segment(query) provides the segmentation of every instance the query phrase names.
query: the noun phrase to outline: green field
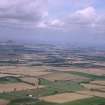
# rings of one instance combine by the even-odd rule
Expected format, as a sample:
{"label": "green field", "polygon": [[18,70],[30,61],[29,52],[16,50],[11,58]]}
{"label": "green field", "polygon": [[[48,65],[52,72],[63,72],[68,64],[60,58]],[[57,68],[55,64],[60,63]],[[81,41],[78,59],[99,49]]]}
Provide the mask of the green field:
{"label": "green field", "polygon": [[19,78],[11,76],[6,76],[4,77],[0,77],[0,84],[4,84],[13,83],[22,82]]}
{"label": "green field", "polygon": [[105,76],[99,76],[92,74],[85,73],[81,72],[73,71],[69,71],[71,72],[67,72],[71,74],[80,76],[90,78],[92,80],[105,80]]}
{"label": "green field", "polygon": [[78,91],[83,89],[85,88],[78,83],[70,81],[60,81],[52,82],[47,80],[41,79],[41,80],[40,84],[46,86],[45,91],[47,94],[43,94],[46,95],[50,95],[60,93],[67,92],[71,92]]}

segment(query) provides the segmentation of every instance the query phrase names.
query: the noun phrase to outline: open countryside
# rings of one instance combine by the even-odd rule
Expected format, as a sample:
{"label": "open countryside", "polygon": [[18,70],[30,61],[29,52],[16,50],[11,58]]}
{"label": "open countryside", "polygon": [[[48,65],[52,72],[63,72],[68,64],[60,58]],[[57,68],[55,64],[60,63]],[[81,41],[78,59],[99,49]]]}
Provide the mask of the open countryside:
{"label": "open countryside", "polygon": [[[102,65],[96,65],[100,62],[105,62],[101,57],[103,55],[94,55],[93,59],[88,60],[88,63],[87,63],[83,61],[87,61],[87,56],[91,56],[91,53],[96,52],[96,50],[91,51],[88,48],[89,52],[85,52],[85,57],[83,51],[79,52],[72,49],[68,50],[68,49],[59,49],[54,46],[55,47],[48,45],[43,46],[39,46],[39,49],[46,48],[48,47],[48,49],[43,51],[36,52],[38,45],[34,48],[26,47],[25,49],[23,45],[22,44],[23,49],[16,47],[18,52],[12,52],[12,53],[16,54],[13,60],[9,57],[13,55],[8,55],[4,53],[0,54],[5,57],[1,59],[0,64],[0,105],[50,105],[48,104],[55,105],[85,105],[98,105],[104,105],[105,103],[105,67]],[[14,49],[13,45],[11,46],[10,44],[10,49],[6,50]],[[74,51],[73,55],[70,51]],[[56,54],[52,53],[54,52],[58,52]],[[66,50],[68,52],[63,52]],[[69,59],[67,58],[72,58],[73,59]],[[82,55],[84,56],[80,56],[80,54]],[[7,46],[6,44],[5,47]]]}

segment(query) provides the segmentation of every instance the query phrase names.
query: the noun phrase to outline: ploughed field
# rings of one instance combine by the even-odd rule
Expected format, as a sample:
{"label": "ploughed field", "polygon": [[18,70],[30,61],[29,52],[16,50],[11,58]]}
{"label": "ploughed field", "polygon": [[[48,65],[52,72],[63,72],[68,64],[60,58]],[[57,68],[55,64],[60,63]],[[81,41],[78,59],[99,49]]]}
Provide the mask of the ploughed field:
{"label": "ploughed field", "polygon": [[58,94],[50,96],[41,97],[40,100],[47,101],[47,102],[60,103],[70,102],[73,101],[83,99],[93,97],[91,96],[82,94],[74,93],[64,93],[62,94]]}
{"label": "ploughed field", "polygon": [[42,67],[18,67],[12,66],[11,68],[9,67],[10,68],[6,67],[7,68],[1,67],[0,69],[0,73],[3,74],[9,74],[14,75],[27,76],[31,76],[36,77],[47,74],[52,73],[48,71],[47,72],[46,68]]}
{"label": "ploughed field", "polygon": [[[38,87],[36,86],[37,87],[24,83],[14,83],[12,84],[0,84],[0,93],[7,92],[19,91],[32,89],[36,89]],[[42,88],[44,86],[39,86],[39,88]]]}
{"label": "ploughed field", "polygon": [[78,76],[66,73],[62,72],[53,72],[55,73],[51,73],[47,75],[45,75],[41,78],[43,78],[50,81],[61,81],[59,80],[64,81],[76,81],[77,82],[85,80],[84,81],[86,80],[87,82],[89,79],[89,78]]}

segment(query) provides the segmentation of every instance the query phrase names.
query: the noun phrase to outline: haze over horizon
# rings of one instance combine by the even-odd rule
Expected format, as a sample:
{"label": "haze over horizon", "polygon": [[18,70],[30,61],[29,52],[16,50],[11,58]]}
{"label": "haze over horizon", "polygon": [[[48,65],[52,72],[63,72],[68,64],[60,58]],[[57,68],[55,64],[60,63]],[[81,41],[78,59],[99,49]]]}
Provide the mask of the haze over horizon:
{"label": "haze over horizon", "polygon": [[104,45],[105,43],[105,9],[104,5],[105,1],[103,0],[4,0],[0,2],[0,41],[11,40],[19,41],[24,42],[33,42],[31,43],[43,41],[41,42],[47,42],[61,44],[67,44],[69,43],[75,45],[92,45],[90,46],[97,45]]}

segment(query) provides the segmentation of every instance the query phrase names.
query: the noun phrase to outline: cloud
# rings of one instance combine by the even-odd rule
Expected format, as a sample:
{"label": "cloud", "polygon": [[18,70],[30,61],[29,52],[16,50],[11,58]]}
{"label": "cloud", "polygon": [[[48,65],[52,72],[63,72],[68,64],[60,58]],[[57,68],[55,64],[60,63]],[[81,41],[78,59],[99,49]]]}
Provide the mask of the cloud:
{"label": "cloud", "polygon": [[95,21],[96,16],[96,12],[94,8],[92,7],[88,7],[80,10],[75,11],[74,13],[70,14],[69,15],[64,17],[65,18],[59,19],[60,18],[56,19],[50,20],[48,23],[49,26],[56,27],[64,27],[70,25],[82,25],[80,24],[84,25],[92,23],[94,21]]}
{"label": "cloud", "polygon": [[58,19],[60,18],[52,20],[48,23],[48,26],[53,28],[60,29],[62,30],[62,28],[64,32],[64,30],[67,31],[73,31],[71,32],[75,31],[73,32],[85,31],[98,32],[96,31],[102,32],[102,29],[104,32],[105,19],[105,15],[103,15],[99,14],[95,8],[91,6],[75,11],[74,13],[69,14],[69,15],[64,17],[63,19]]}
{"label": "cloud", "polygon": [[17,23],[19,24],[22,23],[20,24],[24,23],[22,24],[27,23],[32,23],[37,24],[39,22],[48,15],[47,12],[47,0],[3,0],[1,1],[0,2],[0,21],[2,22]]}
{"label": "cloud", "polygon": [[79,16],[82,18],[90,19],[91,20],[95,18],[96,16],[96,12],[94,8],[92,7],[89,7],[85,8],[86,9],[76,11],[75,16],[76,14],[79,18]]}
{"label": "cloud", "polygon": [[56,27],[54,28],[59,28],[63,26],[64,24],[64,22],[58,19],[54,19],[47,22],[48,27],[49,26]]}
{"label": "cloud", "polygon": [[[59,29],[63,31],[76,32],[78,33],[80,31],[90,31],[95,32],[99,31],[100,32],[104,31],[105,16],[103,14],[103,16],[97,12],[97,8],[93,8],[95,7],[90,4],[94,3],[90,1],[92,0],[67,0],[67,2],[64,0],[42,0],[2,0],[0,3],[0,24],[5,24],[3,23],[9,24],[13,24],[14,22],[17,26],[19,23],[19,27],[21,26],[28,27],[28,26],[34,29],[35,28],[44,28],[49,29],[49,28],[53,30],[54,29]],[[61,15],[58,16],[62,11],[62,17],[58,17]],[[72,10],[72,6],[73,7],[73,11],[72,12],[68,10]],[[52,9],[52,11],[48,10],[51,9]],[[64,13],[63,12],[66,12],[66,14]],[[52,17],[55,16],[55,18]],[[48,15],[51,14],[53,15]],[[54,8],[54,12],[53,10]],[[61,12],[58,12],[59,11]]]}
{"label": "cloud", "polygon": [[76,29],[79,30],[89,29],[93,27],[91,26],[95,23],[97,16],[95,8],[91,7],[89,7],[79,10],[75,11],[74,13],[69,15],[69,16],[64,19],[65,23],[66,30],[67,29],[68,29],[76,31]]}

